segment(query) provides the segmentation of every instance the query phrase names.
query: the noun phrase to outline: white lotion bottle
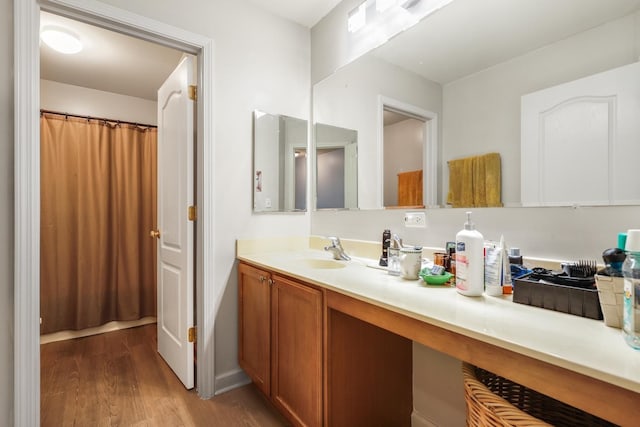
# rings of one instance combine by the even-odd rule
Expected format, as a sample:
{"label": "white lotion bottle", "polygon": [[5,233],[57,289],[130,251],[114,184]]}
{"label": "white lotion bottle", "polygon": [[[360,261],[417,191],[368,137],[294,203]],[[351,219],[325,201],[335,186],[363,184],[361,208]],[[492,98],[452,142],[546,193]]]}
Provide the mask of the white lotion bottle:
{"label": "white lotion bottle", "polygon": [[474,225],[471,221],[471,212],[466,212],[467,220],[464,225],[464,229],[457,233],[456,238],[456,287],[458,292],[466,296],[482,296],[484,289],[484,239],[481,233],[475,229]]}

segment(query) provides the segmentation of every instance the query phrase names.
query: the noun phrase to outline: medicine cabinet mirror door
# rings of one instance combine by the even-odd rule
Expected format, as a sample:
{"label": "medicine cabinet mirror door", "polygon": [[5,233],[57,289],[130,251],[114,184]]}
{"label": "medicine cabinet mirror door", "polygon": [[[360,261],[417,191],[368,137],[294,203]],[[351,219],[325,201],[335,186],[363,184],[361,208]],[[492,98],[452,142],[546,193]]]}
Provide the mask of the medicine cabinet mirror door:
{"label": "medicine cabinet mirror door", "polygon": [[308,125],[306,120],[279,114],[272,114],[257,110],[253,113],[253,212],[286,212],[305,211],[307,196],[307,141]]}

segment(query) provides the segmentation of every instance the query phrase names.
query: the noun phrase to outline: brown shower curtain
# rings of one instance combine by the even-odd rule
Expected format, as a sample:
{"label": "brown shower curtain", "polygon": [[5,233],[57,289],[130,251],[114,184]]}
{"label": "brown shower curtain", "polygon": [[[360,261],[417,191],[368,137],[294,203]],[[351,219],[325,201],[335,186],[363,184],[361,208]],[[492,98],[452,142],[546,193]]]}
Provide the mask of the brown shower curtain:
{"label": "brown shower curtain", "polygon": [[41,113],[41,300],[42,334],[63,330],[78,330],[101,325],[114,320],[133,320],[156,315],[156,242],[148,234],[156,225],[156,164],[157,132],[155,128],[48,113]]}

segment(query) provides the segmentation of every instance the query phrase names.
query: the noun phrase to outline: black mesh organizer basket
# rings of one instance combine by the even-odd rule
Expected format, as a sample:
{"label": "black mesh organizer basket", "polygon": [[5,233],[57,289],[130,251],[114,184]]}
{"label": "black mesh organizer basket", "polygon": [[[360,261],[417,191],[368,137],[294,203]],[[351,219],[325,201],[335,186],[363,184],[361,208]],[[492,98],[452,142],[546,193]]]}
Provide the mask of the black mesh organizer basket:
{"label": "black mesh organizer basket", "polygon": [[[513,302],[529,305],[602,321],[603,316],[597,288],[595,284],[595,278],[586,278],[582,279],[543,274],[533,273],[516,278],[513,288]],[[551,279],[557,283],[550,283]]]}

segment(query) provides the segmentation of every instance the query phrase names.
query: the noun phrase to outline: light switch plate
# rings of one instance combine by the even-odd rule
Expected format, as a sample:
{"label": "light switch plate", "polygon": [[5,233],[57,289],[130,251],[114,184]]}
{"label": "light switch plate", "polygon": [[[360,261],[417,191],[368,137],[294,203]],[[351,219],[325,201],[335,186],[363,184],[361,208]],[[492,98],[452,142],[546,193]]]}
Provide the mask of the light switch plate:
{"label": "light switch plate", "polygon": [[405,227],[422,228],[426,228],[426,216],[424,212],[406,212],[404,219]]}

